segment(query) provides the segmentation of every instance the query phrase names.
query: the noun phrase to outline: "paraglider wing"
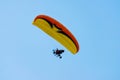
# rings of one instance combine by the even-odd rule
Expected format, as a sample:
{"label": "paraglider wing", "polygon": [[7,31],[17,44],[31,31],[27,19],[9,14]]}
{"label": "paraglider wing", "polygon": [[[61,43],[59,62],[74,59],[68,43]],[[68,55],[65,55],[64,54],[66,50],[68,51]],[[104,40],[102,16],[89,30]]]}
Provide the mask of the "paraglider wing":
{"label": "paraglider wing", "polygon": [[33,24],[34,25],[36,26],[49,35],[60,43],[72,53],[75,54],[79,51],[79,45],[77,41],[70,31],[63,25],[61,23],[54,19],[48,16],[44,15],[39,15],[34,19]]}

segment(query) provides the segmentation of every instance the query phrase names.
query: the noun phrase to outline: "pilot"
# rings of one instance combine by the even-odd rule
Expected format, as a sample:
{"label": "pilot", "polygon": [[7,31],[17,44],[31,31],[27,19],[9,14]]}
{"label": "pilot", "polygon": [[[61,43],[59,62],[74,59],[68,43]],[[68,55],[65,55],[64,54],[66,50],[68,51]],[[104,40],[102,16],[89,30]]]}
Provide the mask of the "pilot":
{"label": "pilot", "polygon": [[63,50],[58,50],[58,48],[55,50],[53,50],[53,54],[54,54],[60,58],[61,59],[62,58],[61,54],[65,51]]}

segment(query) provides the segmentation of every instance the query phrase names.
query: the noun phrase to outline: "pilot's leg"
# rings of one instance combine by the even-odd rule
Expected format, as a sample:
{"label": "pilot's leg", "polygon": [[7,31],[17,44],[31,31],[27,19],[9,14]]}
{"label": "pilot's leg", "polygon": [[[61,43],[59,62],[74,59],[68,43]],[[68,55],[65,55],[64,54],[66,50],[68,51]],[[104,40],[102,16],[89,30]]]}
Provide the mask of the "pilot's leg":
{"label": "pilot's leg", "polygon": [[63,56],[58,57],[61,59],[62,57]]}
{"label": "pilot's leg", "polygon": [[59,54],[60,55],[58,55],[61,60],[62,56]]}
{"label": "pilot's leg", "polygon": [[64,50],[61,51],[64,52]]}

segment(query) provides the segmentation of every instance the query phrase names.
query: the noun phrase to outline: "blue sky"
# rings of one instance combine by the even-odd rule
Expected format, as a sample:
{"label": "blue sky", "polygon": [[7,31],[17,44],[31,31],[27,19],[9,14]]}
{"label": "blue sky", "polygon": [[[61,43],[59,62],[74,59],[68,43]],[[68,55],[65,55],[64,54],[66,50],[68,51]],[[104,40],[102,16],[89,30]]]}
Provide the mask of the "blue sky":
{"label": "blue sky", "polygon": [[[16,0],[4,0],[0,2],[0,37],[1,35],[0,42],[0,80],[120,80],[120,4],[120,0],[63,0],[29,0],[31,1],[23,0],[18,1]],[[44,14],[51,16],[56,19],[66,26],[74,35],[78,41],[80,45],[80,50],[77,55],[73,55],[68,51],[61,45],[32,24],[32,22],[37,15]],[[57,58],[52,54],[52,50],[56,48],[65,49],[65,52],[62,59]]]}

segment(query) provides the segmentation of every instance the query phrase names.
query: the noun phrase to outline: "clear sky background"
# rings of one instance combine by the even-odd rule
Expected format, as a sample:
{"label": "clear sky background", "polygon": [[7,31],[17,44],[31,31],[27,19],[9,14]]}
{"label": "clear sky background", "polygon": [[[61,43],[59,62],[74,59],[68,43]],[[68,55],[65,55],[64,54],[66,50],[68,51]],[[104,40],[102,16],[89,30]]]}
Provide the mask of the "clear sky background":
{"label": "clear sky background", "polygon": [[[120,0],[2,0],[0,3],[0,80],[120,80]],[[56,19],[66,26],[74,35],[78,41],[80,45],[80,50],[77,55],[73,55],[61,45],[42,31],[33,25],[32,26],[32,22],[37,15],[44,14],[51,16]],[[62,59],[57,58],[52,54],[52,50],[57,48],[66,50]]]}

